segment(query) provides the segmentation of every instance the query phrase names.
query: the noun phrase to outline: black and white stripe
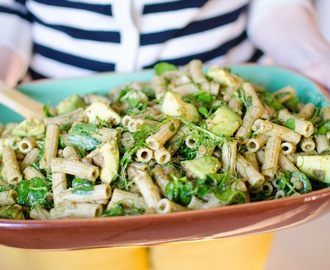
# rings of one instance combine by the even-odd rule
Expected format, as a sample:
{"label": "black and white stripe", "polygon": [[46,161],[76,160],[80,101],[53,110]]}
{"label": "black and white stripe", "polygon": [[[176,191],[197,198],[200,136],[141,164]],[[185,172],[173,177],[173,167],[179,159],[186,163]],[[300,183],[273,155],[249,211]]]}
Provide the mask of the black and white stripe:
{"label": "black and white stripe", "polygon": [[256,59],[260,53],[248,42],[246,31],[248,0],[167,0],[127,0],[123,1],[107,0],[23,0],[0,1],[0,17],[4,14],[16,20],[22,19],[30,21],[33,40],[33,55],[31,59],[31,73],[35,78],[48,77],[80,76],[95,72],[114,71],[131,71],[151,67],[159,61],[167,61],[182,66],[192,59],[197,58],[205,62],[242,62]]}

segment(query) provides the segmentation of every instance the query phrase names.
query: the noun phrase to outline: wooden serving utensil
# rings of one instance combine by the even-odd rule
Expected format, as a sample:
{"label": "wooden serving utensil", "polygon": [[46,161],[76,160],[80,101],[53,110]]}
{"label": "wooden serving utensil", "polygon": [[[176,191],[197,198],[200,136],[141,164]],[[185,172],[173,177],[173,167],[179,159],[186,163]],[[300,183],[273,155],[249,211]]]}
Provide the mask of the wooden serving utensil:
{"label": "wooden serving utensil", "polygon": [[0,103],[7,107],[26,118],[40,118],[44,115],[43,110],[44,105],[38,102],[27,96],[18,90],[12,88],[7,85],[2,81],[0,81]]}

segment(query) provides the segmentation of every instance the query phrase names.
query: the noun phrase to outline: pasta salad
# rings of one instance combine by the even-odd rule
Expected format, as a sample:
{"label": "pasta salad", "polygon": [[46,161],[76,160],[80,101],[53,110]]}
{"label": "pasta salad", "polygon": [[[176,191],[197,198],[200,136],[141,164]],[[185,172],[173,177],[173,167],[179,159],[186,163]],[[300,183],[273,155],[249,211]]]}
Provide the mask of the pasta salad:
{"label": "pasta salad", "polygon": [[264,88],[247,81],[227,68],[213,65],[205,69],[201,61],[193,60],[182,68],[165,62],[155,65],[153,79],[148,82],[129,82],[113,89],[106,95],[92,93],[84,95],[75,94],[58,103],[56,107],[44,107],[45,116],[41,119],[35,118],[26,119],[20,123],[0,124],[0,218],[13,219],[34,219],[38,220],[122,216],[164,213],[212,208],[296,196],[327,187],[330,182],[329,156],[330,143],[330,105],[319,108],[312,103],[302,104],[296,95],[295,89],[289,85],[270,93]]}

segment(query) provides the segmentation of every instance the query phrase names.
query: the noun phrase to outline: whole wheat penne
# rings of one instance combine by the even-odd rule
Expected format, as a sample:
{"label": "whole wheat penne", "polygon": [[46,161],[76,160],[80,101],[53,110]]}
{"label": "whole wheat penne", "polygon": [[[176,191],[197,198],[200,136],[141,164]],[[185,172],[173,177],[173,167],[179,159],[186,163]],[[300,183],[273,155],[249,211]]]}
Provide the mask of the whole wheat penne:
{"label": "whole wheat penne", "polygon": [[31,210],[29,214],[31,219],[38,220],[49,220],[51,219],[51,215],[49,211],[47,209],[37,206],[32,209]]}
{"label": "whole wheat penne", "polygon": [[62,158],[54,158],[51,162],[51,169],[52,173],[65,173],[76,176],[77,177],[82,179],[86,179],[90,181],[95,182],[96,179],[99,175],[99,169],[98,167],[88,163],[86,163],[79,161],[75,161]]}
{"label": "whole wheat penne", "polygon": [[228,106],[230,109],[236,113],[241,116],[243,112],[242,113],[243,104],[241,100],[235,97],[234,97],[230,99],[229,98]]}
{"label": "whole wheat penne", "polygon": [[147,162],[151,160],[154,156],[154,151],[147,147],[141,147],[140,150],[139,148],[135,154],[136,156],[135,160],[138,162]]}
{"label": "whole wheat penne", "polygon": [[29,137],[31,138],[24,138],[18,142],[18,148],[20,152],[25,154],[31,151],[36,145],[36,141],[37,139],[33,137]]}
{"label": "whole wheat penne", "polygon": [[91,104],[97,101],[102,102],[107,105],[110,105],[111,101],[108,97],[103,96],[96,94],[87,94],[83,96],[83,98],[86,104]]}
{"label": "whole wheat penne", "polygon": [[196,155],[196,158],[202,157],[207,155],[211,155],[212,157],[215,147],[217,146],[213,145],[205,145],[203,144],[198,147],[198,151]]}
{"label": "whole wheat penne", "polygon": [[78,109],[72,111],[68,113],[56,116],[51,117],[47,117],[43,119],[44,124],[47,125],[60,125],[67,124],[75,122],[78,118],[79,117],[81,117],[83,110],[82,108],[78,108]]}
{"label": "whole wheat penne", "polygon": [[160,164],[165,164],[169,162],[171,158],[171,156],[169,152],[163,146],[156,150],[154,150],[154,157],[157,163]]}
{"label": "whole wheat penne", "polygon": [[146,140],[146,142],[151,149],[154,150],[158,149],[162,146],[177,132],[181,122],[180,120],[173,118],[171,120],[161,126],[159,130],[154,134],[150,135]]}
{"label": "whole wheat penne", "polygon": [[81,159],[76,150],[73,146],[69,145],[64,148],[62,153],[63,157],[71,160],[81,160]]}
{"label": "whole wheat penne", "polygon": [[26,154],[24,158],[20,164],[20,170],[23,170],[27,167],[36,162],[37,162],[40,149],[36,148],[34,148]]}
{"label": "whole wheat penne", "polygon": [[58,206],[55,207],[50,210],[51,219],[59,219],[78,218],[94,218],[100,216],[102,213],[102,207],[100,204],[88,203],[80,203],[66,202],[65,204],[63,203]]}
{"label": "whole wheat penne", "polygon": [[330,120],[330,106],[323,106],[321,109],[321,115],[322,119],[326,120]]}
{"label": "whole wheat penne", "polygon": [[12,148],[8,146],[4,146],[3,149],[3,160],[2,158],[3,166],[2,173],[1,173],[4,180],[13,185],[18,184],[22,179],[22,175],[17,161],[15,152]]}
{"label": "whole wheat penne", "polygon": [[67,189],[67,176],[65,173],[59,172],[57,173],[52,173],[52,185],[53,197],[55,206],[57,206],[59,202],[58,198],[58,194]]}
{"label": "whole wheat penne", "polygon": [[237,154],[237,148],[238,142],[236,141],[227,141],[223,144],[222,151],[222,161],[223,167],[225,170],[229,170],[230,174],[233,175],[234,175],[235,169],[235,165]]}
{"label": "whole wheat penne", "polygon": [[195,210],[201,209],[205,208],[205,202],[195,196],[192,196],[192,197],[188,205],[187,206],[188,209]]}
{"label": "whole wheat penne", "polygon": [[282,153],[279,154],[278,163],[279,167],[281,167],[284,171],[288,171],[292,172],[294,171],[298,171],[297,167],[293,164],[287,156]]}
{"label": "whole wheat penne", "polygon": [[259,134],[256,136],[248,139],[246,143],[247,150],[248,150],[252,152],[256,152],[263,147],[266,143],[268,139],[268,136],[261,134]]}
{"label": "whole wheat penne", "polygon": [[142,197],[138,194],[121,190],[119,189],[114,189],[109,202],[107,206],[107,209],[109,209],[118,204],[119,204],[125,207],[129,207],[141,209],[147,209],[147,205],[143,197]]}
{"label": "whole wheat penne", "polygon": [[176,87],[172,89],[173,92],[177,92],[178,93],[182,96],[188,96],[199,92],[199,90],[198,86],[194,83],[186,83],[188,84],[183,84]]}
{"label": "whole wheat penne", "polygon": [[164,94],[165,94],[167,90],[166,83],[166,79],[164,77],[160,76],[154,76],[152,80],[152,85],[154,89],[155,93],[157,99],[161,99]]}
{"label": "whole wheat penne", "polygon": [[44,154],[43,156],[44,160],[44,164],[43,168],[49,168],[51,162],[53,158],[57,157],[58,147],[59,141],[60,129],[59,125],[55,124],[49,124],[46,130],[46,134],[44,146]]}
{"label": "whole wheat penne", "polygon": [[7,191],[4,191],[0,192],[0,206],[5,205],[12,205],[16,203],[17,203],[17,192],[15,190],[11,189]]}
{"label": "whole wheat penne", "polygon": [[202,82],[207,81],[207,80],[202,70],[203,63],[199,60],[195,59],[191,61],[190,61],[188,65],[186,65],[187,70],[193,81],[193,82],[197,83],[201,83]]}
{"label": "whole wheat penne", "polygon": [[306,138],[302,138],[302,139],[300,143],[300,147],[302,151],[306,152],[310,152],[314,150],[315,148],[315,144],[314,140],[310,137]]}
{"label": "whole wheat penne", "polygon": [[272,94],[275,99],[277,99],[278,102],[283,103],[287,101],[293,97],[294,97],[296,93],[295,89],[291,86],[286,86],[276,91]]}
{"label": "whole wheat penne", "polygon": [[247,151],[243,153],[243,155],[247,161],[251,163],[251,164],[255,169],[259,171],[259,165],[256,152]]}
{"label": "whole wheat penne", "polygon": [[327,139],[326,135],[315,135],[314,140],[315,141],[316,149],[317,153],[322,154],[324,151],[329,150],[330,146],[330,144],[328,138]]}
{"label": "whole wheat penne", "polygon": [[286,155],[291,154],[296,152],[296,145],[290,142],[282,142],[281,147],[281,149],[282,153]]}
{"label": "whole wheat penne", "polygon": [[45,178],[43,174],[38,170],[34,167],[29,166],[27,167],[23,170],[23,173],[24,179],[28,179],[27,180],[37,177],[43,179]]}
{"label": "whole wheat penne", "polygon": [[161,197],[159,192],[157,188],[153,182],[149,174],[145,171],[140,170],[133,166],[130,166],[128,170],[128,174],[132,179],[137,186],[142,195],[146,202],[149,208],[153,208],[156,209],[158,201],[160,201]]}
{"label": "whole wheat penne", "polygon": [[99,129],[97,133],[93,134],[92,137],[100,141],[101,142],[106,142],[111,139],[117,139],[119,131],[116,129],[103,127]]}
{"label": "whole wheat penne", "polygon": [[136,119],[132,118],[128,124],[128,126],[127,127],[130,132],[135,132],[139,130],[143,124],[149,125],[152,126],[156,126],[160,123],[158,122],[153,120],[143,119]]}
{"label": "whole wheat penne", "polygon": [[222,202],[213,194],[215,193],[212,193],[208,198],[207,203],[206,201],[203,207],[205,209],[214,208],[223,206]]}
{"label": "whole wheat penne", "polygon": [[313,103],[307,103],[299,112],[299,116],[304,119],[306,120],[310,120],[313,116],[315,112],[316,107],[315,106]]}
{"label": "whole wheat penne", "polygon": [[257,119],[259,119],[263,112],[263,109],[259,107],[250,107],[243,117],[243,121],[242,124],[237,131],[235,137],[238,138],[246,138],[250,135],[252,128],[253,125]]}
{"label": "whole wheat penne", "polygon": [[185,207],[171,201],[166,198],[163,198],[157,203],[156,210],[157,213],[162,214],[173,212],[184,211],[190,210],[189,209]]}
{"label": "whole wheat penne", "polygon": [[276,136],[280,137],[283,141],[286,141],[291,142],[295,144],[298,144],[301,138],[300,134],[284,126],[282,126],[278,124],[272,123],[268,121],[260,119],[259,119],[254,122],[252,129],[253,131],[257,131],[262,134],[269,136]]}
{"label": "whole wheat penne", "polygon": [[238,154],[237,156],[236,165],[236,169],[237,171],[242,177],[247,178],[250,185],[257,188],[261,186],[265,179],[265,178],[259,171],[254,168],[250,162],[245,159],[242,155]]}
{"label": "whole wheat penne", "polygon": [[314,130],[314,126],[313,126],[312,122],[306,120],[293,115],[286,109],[283,109],[279,111],[278,118],[284,122],[285,123],[291,120],[292,124],[292,129],[305,137],[309,137],[313,134]]}
{"label": "whole wheat penne", "polygon": [[281,138],[276,136],[271,136],[267,141],[265,149],[265,155],[264,162],[261,169],[261,173],[264,175],[266,180],[273,178],[277,170],[278,164],[278,159],[281,149]]}
{"label": "whole wheat penne", "polygon": [[158,189],[163,196],[165,196],[166,192],[166,187],[170,182],[172,180],[170,176],[164,172],[163,168],[159,166],[156,166],[152,171],[155,181],[156,185],[158,188]]}
{"label": "whole wheat penne", "polygon": [[188,135],[187,137],[186,135],[185,142],[186,146],[189,148],[193,148],[195,147],[197,142],[196,139],[195,140],[192,136]]}
{"label": "whole wheat penne", "polygon": [[86,192],[82,193],[76,192],[75,193],[74,188],[72,188],[64,190],[57,194],[57,201],[60,205],[63,201],[68,201],[81,203],[82,202],[88,202],[90,203],[99,200],[104,200],[108,201],[111,195],[111,188],[109,184],[99,184],[94,186],[93,190]]}

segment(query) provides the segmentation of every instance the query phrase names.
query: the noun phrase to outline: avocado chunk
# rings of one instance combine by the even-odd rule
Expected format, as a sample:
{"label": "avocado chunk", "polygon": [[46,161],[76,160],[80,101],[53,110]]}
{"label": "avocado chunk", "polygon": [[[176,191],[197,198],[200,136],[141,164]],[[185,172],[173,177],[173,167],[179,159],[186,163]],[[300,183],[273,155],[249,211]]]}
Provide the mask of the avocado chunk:
{"label": "avocado chunk", "polygon": [[218,66],[213,66],[208,69],[208,70],[206,74],[207,77],[219,83],[224,86],[232,88],[235,90],[239,89],[242,85],[244,81],[241,77],[235,74],[231,73],[228,69],[222,68]]}
{"label": "avocado chunk", "polygon": [[44,123],[40,120],[36,118],[29,118],[31,119],[26,119],[19,124],[13,129],[12,134],[13,136],[20,137],[33,137],[41,135],[45,132],[45,127]]}
{"label": "avocado chunk", "polygon": [[207,129],[213,133],[220,136],[222,135],[227,137],[233,135],[235,131],[239,128],[242,123],[242,120],[239,115],[234,112],[226,106],[224,105],[220,107],[210,116],[210,118],[206,120]]}
{"label": "avocado chunk", "polygon": [[300,171],[304,173],[309,178],[327,183],[330,183],[330,166],[329,168],[330,160],[330,155],[323,155],[321,156],[298,156],[297,159],[296,165]]}
{"label": "avocado chunk", "polygon": [[221,166],[221,164],[219,160],[215,157],[211,156],[205,156],[191,160],[182,161],[181,164],[186,171],[186,172],[189,178],[190,177],[198,179],[205,179],[208,174],[212,174],[216,173]]}
{"label": "avocado chunk", "polygon": [[171,91],[167,91],[165,95],[161,110],[162,112],[163,113],[172,116],[176,116],[182,118],[187,121],[191,122],[195,122],[195,123],[199,121],[199,114],[197,108],[192,104],[186,102],[182,100],[180,94]]}
{"label": "avocado chunk", "polygon": [[78,108],[83,107],[86,105],[84,99],[80,96],[76,94],[75,94],[68,97],[59,103],[56,108],[59,115],[67,113],[72,111]]}

